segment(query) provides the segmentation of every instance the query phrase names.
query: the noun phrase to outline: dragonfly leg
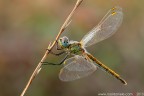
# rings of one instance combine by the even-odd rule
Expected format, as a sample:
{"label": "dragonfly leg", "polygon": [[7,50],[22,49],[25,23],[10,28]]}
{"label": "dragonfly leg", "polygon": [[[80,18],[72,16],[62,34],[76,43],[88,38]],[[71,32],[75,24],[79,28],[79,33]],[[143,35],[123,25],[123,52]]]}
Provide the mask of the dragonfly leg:
{"label": "dragonfly leg", "polygon": [[58,50],[62,50],[62,49],[58,47],[58,41],[56,39],[56,49]]}
{"label": "dragonfly leg", "polygon": [[55,53],[48,49],[45,49],[51,52],[50,53],[56,56],[59,56],[65,53],[65,51],[63,51],[59,53]]}
{"label": "dragonfly leg", "polygon": [[[55,53],[50,50],[47,48],[46,50],[50,51],[50,53],[57,56],[61,55],[65,53],[65,51],[59,53]],[[58,47],[58,41],[56,41],[56,50],[63,50]]]}
{"label": "dragonfly leg", "polygon": [[61,52],[56,54],[52,53],[57,56],[61,55],[65,53],[65,51]]}
{"label": "dragonfly leg", "polygon": [[69,54],[67,54],[61,62],[56,64],[56,63],[43,62],[40,62],[44,64],[42,65],[59,65],[63,64],[64,61],[68,58]]}

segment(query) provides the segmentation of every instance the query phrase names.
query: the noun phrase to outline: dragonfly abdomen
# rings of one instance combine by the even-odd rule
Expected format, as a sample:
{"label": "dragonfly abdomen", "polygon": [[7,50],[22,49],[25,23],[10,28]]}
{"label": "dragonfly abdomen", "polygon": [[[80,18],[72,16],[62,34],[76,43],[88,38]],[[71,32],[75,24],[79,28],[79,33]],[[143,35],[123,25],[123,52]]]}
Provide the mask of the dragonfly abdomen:
{"label": "dragonfly abdomen", "polygon": [[126,81],[123,79],[115,72],[102,63],[93,56],[91,54],[87,53],[86,54],[87,56],[94,61],[97,65],[97,66],[101,68],[105,71],[119,80],[124,84],[127,85]]}

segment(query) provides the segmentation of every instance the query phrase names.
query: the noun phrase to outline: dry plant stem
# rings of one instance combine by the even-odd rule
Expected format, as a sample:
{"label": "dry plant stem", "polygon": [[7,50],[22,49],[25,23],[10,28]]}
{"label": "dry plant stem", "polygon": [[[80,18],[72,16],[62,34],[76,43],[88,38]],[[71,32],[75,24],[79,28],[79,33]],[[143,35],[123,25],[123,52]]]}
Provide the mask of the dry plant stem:
{"label": "dry plant stem", "polygon": [[[55,40],[52,44],[50,43],[48,47],[49,50],[51,51],[55,45],[57,40],[58,40],[60,36],[71,22],[71,18],[76,10],[82,2],[84,0],[77,0],[77,1],[73,9],[65,21],[61,27],[59,32]],[[24,95],[32,82],[35,77],[39,72],[41,68],[42,64],[41,62],[45,62],[44,61],[49,53],[49,52],[47,49],[44,55],[39,63],[33,72],[30,78],[25,87],[20,96],[24,96]]]}

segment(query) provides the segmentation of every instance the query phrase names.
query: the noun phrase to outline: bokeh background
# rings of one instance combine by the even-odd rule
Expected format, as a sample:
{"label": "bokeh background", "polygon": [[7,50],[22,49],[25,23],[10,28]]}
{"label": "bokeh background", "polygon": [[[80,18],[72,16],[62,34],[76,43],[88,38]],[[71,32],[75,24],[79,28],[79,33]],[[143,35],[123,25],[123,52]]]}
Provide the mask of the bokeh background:
{"label": "bokeh background", "polygon": [[[85,78],[71,82],[63,82],[59,80],[58,76],[60,69],[64,66],[43,66],[43,67],[40,73],[34,80],[28,90],[25,96],[96,96],[100,93],[111,93],[116,92],[131,93],[135,94],[138,92],[144,92],[144,26],[144,0],[84,0],[81,6],[73,17],[73,20],[71,24],[62,35],[63,36],[65,35],[74,40],[80,41],[83,36],[98,23],[107,12],[111,8],[116,5],[123,7],[124,17],[123,22],[117,33],[110,38],[86,49],[106,65],[114,70],[118,73],[129,83],[126,87],[117,80],[110,76],[106,73],[100,70],[98,70],[91,75]],[[71,10],[75,4],[76,0],[0,0],[0,96],[19,96],[26,84],[33,71],[42,57],[50,41],[53,41],[58,32],[60,27]],[[50,54],[46,61],[53,62],[58,62],[65,56],[57,57]]]}

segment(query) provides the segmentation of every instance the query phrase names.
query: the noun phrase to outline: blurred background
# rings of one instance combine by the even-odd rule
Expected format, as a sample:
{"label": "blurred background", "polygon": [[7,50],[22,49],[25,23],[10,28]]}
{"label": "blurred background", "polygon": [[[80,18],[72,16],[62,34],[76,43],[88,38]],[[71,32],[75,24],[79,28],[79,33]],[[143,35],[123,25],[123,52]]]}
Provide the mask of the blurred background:
{"label": "blurred background", "polygon": [[[25,96],[97,96],[99,93],[116,92],[120,93],[121,92],[127,93],[128,92],[136,94],[138,92],[144,92],[144,58],[143,60],[144,54],[144,6],[143,8],[144,0],[84,0],[84,1],[77,11],[73,17],[73,20],[71,24],[62,35],[63,36],[65,35],[74,40],[80,41],[82,37],[98,23],[107,12],[111,8],[116,5],[123,7],[124,17],[123,22],[117,33],[110,38],[86,49],[102,62],[118,73],[127,81],[128,85],[126,87],[120,82],[99,69],[91,75],[85,78],[71,82],[63,82],[59,80],[58,76],[60,69],[64,66],[44,66],[38,76],[34,80],[28,90]],[[21,93],[36,66],[41,59],[45,52],[45,50],[50,42],[54,40],[61,26],[75,4],[76,0],[0,0],[0,96],[19,96]],[[46,61],[58,63],[65,56],[57,57],[50,54]]]}

